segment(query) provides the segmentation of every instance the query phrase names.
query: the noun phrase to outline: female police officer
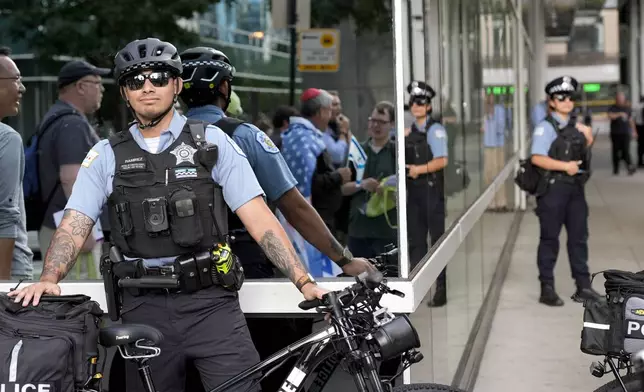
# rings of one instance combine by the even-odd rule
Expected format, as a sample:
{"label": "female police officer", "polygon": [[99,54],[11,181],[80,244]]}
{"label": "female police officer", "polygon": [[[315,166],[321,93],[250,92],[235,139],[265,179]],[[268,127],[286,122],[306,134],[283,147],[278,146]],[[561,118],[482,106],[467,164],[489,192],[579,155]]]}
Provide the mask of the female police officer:
{"label": "female police officer", "polygon": [[578,83],[573,77],[564,76],[551,81],[545,88],[551,113],[537,125],[534,131],[531,152],[531,162],[543,170],[542,182],[543,190],[537,198],[536,212],[540,223],[540,241],[538,249],[538,265],[541,288],[540,302],[550,306],[562,306],[563,302],[556,293],[554,286],[554,269],[559,250],[559,237],[562,225],[566,226],[568,238],[567,247],[573,277],[576,282],[577,290],[571,299],[578,301],[595,298],[599,296],[591,287],[588,265],[588,208],[583,187],[589,176],[589,156],[588,149],[594,140],[590,127],[570,121],[570,115],[574,107],[573,96],[577,89]]}
{"label": "female police officer", "polygon": [[[405,139],[405,153],[406,167],[408,171],[407,185],[408,199],[408,229],[410,261],[410,268],[414,268],[428,251],[427,240],[428,232],[433,245],[444,234],[445,226],[445,204],[443,170],[447,163],[447,134],[443,125],[431,118],[432,109],[431,100],[435,95],[435,91],[426,83],[419,81],[414,81],[407,87],[410,95],[410,110],[416,119]],[[437,291],[429,306],[443,306],[446,302],[446,279],[444,269],[437,280]]]}
{"label": "female police officer", "polygon": [[[40,282],[11,293],[24,305],[37,304],[42,293],[60,295],[58,283],[67,275],[106,201],[110,207],[110,223],[120,228],[113,239],[125,257],[144,259],[136,273],[154,275],[173,267],[173,262],[195,260],[205,253],[209,255],[214,246],[213,229],[218,219],[204,212],[210,204],[215,211],[223,207],[212,196],[222,191],[225,204],[235,212],[270,260],[291,280],[307,299],[320,298],[325,291],[316,285],[299,260],[285,232],[262,198],[263,192],[244,153],[235,142],[217,127],[209,126],[200,132],[172,108],[182,88],[181,77],[182,69],[181,58],[173,45],[154,38],[132,41],[115,56],[115,76],[122,95],[137,121],[126,130],[94,146],[83,162],[63,217],[46,255]],[[184,391],[186,363],[192,361],[199,370],[205,389],[210,390],[259,360],[248,332],[236,293],[216,284],[198,291],[149,290],[143,295],[124,293],[121,313],[124,323],[148,323],[162,331],[161,355],[151,360],[154,384],[163,386],[164,392]],[[207,150],[198,151],[202,144],[199,139],[217,147],[218,157],[207,164],[202,160]],[[142,390],[140,379],[128,372],[126,391]],[[250,385],[244,385],[239,390],[248,390]],[[195,244],[195,237],[204,239]]]}

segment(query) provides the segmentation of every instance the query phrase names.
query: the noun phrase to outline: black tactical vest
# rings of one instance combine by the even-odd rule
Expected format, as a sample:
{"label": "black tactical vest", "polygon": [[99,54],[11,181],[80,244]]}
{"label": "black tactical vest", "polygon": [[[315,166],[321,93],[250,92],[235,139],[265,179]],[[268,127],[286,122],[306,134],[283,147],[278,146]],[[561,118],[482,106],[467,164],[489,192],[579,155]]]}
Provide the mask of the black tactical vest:
{"label": "black tactical vest", "polygon": [[546,120],[553,125],[557,133],[557,137],[550,146],[548,156],[556,160],[567,162],[572,161],[583,161],[579,168],[585,171],[574,177],[586,181],[589,175],[590,163],[590,156],[585,135],[576,128],[574,122],[570,121],[567,125],[561,127],[557,120],[551,116],[547,116]]}
{"label": "black tactical vest", "polygon": [[[418,130],[416,123],[412,124],[411,131],[405,138],[405,162],[409,165],[423,165],[433,160],[433,153],[427,141],[427,132],[432,125],[437,122],[430,117],[424,132]],[[432,185],[443,186],[443,169],[436,172],[420,175],[415,179],[407,178],[407,183],[411,185]]]}
{"label": "black tactical vest", "polygon": [[177,140],[160,154],[152,154],[140,148],[129,131],[125,130],[108,139],[114,152],[116,165],[112,193],[108,199],[112,241],[127,257],[153,258],[167,257],[197,252],[209,249],[226,234],[227,226],[222,188],[212,180],[211,171],[217,160],[217,147],[211,144],[206,145],[204,123],[188,120]]}

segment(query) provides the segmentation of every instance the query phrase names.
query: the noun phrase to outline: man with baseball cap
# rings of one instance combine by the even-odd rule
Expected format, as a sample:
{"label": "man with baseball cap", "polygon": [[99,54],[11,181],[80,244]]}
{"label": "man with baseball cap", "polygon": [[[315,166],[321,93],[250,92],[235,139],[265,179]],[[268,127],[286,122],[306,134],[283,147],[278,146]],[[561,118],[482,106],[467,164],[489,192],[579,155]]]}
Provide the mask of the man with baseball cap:
{"label": "man with baseball cap", "polygon": [[[57,212],[63,210],[66,204],[82,162],[92,146],[100,140],[86,117],[97,111],[101,105],[103,93],[102,77],[110,73],[110,69],[97,67],[85,61],[75,60],[67,63],[60,69],[57,82],[59,93],[58,99],[45,115],[36,132],[40,132],[39,146],[41,154],[39,161],[39,176],[41,183],[41,195],[47,207],[39,234],[40,250],[44,256],[56,227],[53,215]],[[91,235],[82,251],[91,251],[95,244],[95,240]],[[101,222],[104,229],[107,223],[106,217],[102,217]]]}

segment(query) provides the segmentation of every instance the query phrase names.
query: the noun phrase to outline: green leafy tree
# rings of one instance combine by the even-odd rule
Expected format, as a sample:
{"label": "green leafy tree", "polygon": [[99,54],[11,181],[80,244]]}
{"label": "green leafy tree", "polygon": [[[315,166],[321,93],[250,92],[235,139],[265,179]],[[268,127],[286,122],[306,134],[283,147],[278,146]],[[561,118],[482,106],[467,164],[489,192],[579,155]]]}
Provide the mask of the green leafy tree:
{"label": "green leafy tree", "polygon": [[356,23],[356,33],[359,35],[370,32],[383,33],[392,31],[393,16],[392,15],[392,0],[312,0],[311,13],[311,20],[313,27],[331,27],[336,25],[345,19],[350,18]]}
{"label": "green leafy tree", "polygon": [[117,51],[130,41],[138,38],[155,37],[169,41],[180,47],[194,44],[198,42],[197,34],[178,25],[177,21],[181,18],[191,18],[194,12],[201,13],[207,10],[208,6],[220,0],[17,0],[0,0],[0,18],[12,39],[23,41],[34,52],[40,56],[67,55],[83,57],[98,65],[111,66],[113,58]]}

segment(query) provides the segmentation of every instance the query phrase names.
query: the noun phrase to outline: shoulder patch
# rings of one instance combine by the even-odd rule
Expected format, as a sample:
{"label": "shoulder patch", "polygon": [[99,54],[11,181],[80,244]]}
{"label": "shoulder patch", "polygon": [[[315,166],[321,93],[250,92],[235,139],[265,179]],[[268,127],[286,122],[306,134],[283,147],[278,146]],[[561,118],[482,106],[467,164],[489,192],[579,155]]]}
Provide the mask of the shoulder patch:
{"label": "shoulder patch", "polygon": [[534,135],[537,136],[542,136],[544,134],[545,130],[543,126],[538,126],[535,130]]}
{"label": "shoulder patch", "polygon": [[266,152],[275,154],[279,152],[279,150],[277,147],[270,138],[270,137],[263,132],[261,131],[260,131],[256,133],[256,140]]}
{"label": "shoulder patch", "polygon": [[237,153],[245,158],[247,158],[246,154],[244,152],[241,148],[232,138],[227,135],[225,135],[226,139],[228,142],[233,148]]}
{"label": "shoulder patch", "polygon": [[444,129],[440,128],[435,131],[435,136],[440,139],[446,137],[446,133]]}
{"label": "shoulder patch", "polygon": [[91,164],[96,158],[99,154],[95,150],[91,149],[86,156],[81,165],[87,168],[89,168]]}

